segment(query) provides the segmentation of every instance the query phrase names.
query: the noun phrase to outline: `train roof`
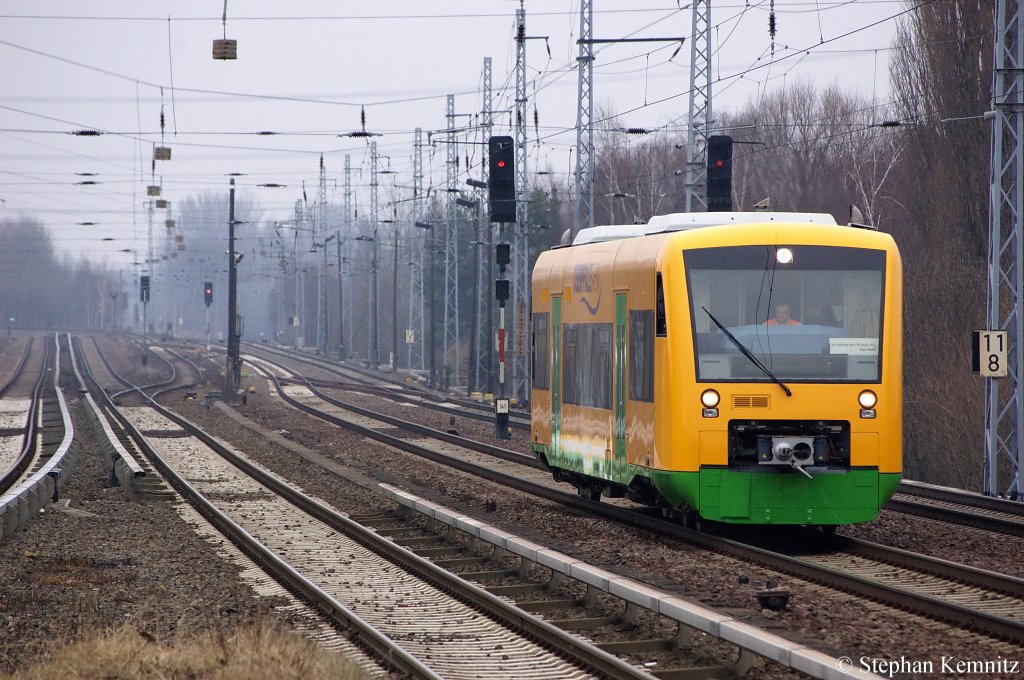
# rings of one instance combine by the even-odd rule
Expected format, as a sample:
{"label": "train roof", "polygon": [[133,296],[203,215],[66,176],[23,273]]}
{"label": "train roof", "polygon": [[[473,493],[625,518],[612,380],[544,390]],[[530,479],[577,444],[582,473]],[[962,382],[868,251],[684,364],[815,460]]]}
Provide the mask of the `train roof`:
{"label": "train roof", "polygon": [[712,226],[731,224],[777,222],[830,225],[837,226],[836,222],[832,215],[825,213],[804,213],[756,211],[754,212],[723,212],[677,213],[654,216],[645,224],[597,226],[580,230],[571,245],[577,245],[623,239],[674,231],[680,231]]}

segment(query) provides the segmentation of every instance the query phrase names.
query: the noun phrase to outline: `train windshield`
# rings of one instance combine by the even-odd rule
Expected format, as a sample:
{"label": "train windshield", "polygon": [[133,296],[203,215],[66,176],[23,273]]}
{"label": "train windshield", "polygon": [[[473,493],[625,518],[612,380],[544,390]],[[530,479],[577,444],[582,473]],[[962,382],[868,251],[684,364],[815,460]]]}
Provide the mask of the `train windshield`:
{"label": "train windshield", "polygon": [[[885,260],[885,251],[848,247],[794,245],[790,246],[738,246],[688,250],[683,253],[688,285],[698,381],[770,382],[770,378],[736,346],[740,343],[782,381],[809,382],[880,382]],[[712,315],[733,337],[729,338],[712,319]]]}

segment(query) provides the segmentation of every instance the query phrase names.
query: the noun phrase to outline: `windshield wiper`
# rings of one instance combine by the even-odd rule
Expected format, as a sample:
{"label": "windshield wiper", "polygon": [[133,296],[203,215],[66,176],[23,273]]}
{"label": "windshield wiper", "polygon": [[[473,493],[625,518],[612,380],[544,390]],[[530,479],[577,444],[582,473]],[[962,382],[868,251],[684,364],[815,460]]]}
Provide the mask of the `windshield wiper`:
{"label": "windshield wiper", "polygon": [[780,386],[787,396],[792,396],[792,391],[745,346],[723,325],[713,316],[707,308],[702,306],[702,308],[716,325],[725,335],[741,352],[744,356],[775,383]]}

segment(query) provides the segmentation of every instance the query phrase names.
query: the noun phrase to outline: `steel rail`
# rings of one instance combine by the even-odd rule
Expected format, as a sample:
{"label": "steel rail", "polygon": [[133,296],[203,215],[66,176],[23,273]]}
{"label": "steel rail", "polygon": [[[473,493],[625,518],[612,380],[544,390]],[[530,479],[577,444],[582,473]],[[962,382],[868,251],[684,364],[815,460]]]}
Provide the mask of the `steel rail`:
{"label": "steel rail", "polygon": [[843,536],[842,541],[848,544],[852,554],[861,555],[873,560],[907,568],[963,583],[967,583],[1020,598],[1024,598],[1024,579],[966,565],[860,539]]}
{"label": "steel rail", "polygon": [[[251,354],[258,355],[252,348],[307,364],[336,375],[342,375],[342,371],[348,371],[397,386],[416,393],[421,398],[412,402],[418,405],[461,417],[493,422],[494,414],[493,407],[470,400],[453,398],[416,385],[412,385],[399,381],[376,375],[371,372],[345,364],[337,365],[329,363],[318,357],[311,357],[253,343],[246,343],[250,348]],[[529,430],[531,426],[529,421],[530,413],[514,410],[510,415],[510,425],[516,429]],[[431,401],[427,398],[437,398],[457,404],[459,408],[445,406],[443,402]],[[390,393],[395,397],[407,397],[409,392],[398,391]],[[467,408],[471,411],[461,410]]]}
{"label": "steel rail", "polygon": [[[302,380],[306,387],[319,399],[338,407],[369,418],[383,422],[403,430],[439,440],[509,461],[542,470],[546,469],[541,463],[531,456],[425,426],[420,424],[379,413],[366,408],[353,405],[325,394],[316,388],[307,380]],[[259,365],[252,364],[255,369],[273,382],[279,393],[284,394],[281,380]],[[339,419],[336,424],[348,426],[347,422]],[[366,427],[366,433],[378,431]]]}
{"label": "steel rail", "polygon": [[966,526],[998,533],[1017,536],[1024,536],[1024,518],[1017,520],[1004,518],[973,512],[970,508],[960,509],[940,506],[910,499],[894,498],[888,501],[884,507],[889,510],[936,520],[957,525]]}
{"label": "steel rail", "polygon": [[954,488],[923,483],[911,480],[903,480],[900,485],[897,494],[885,505],[886,509],[936,520],[1009,535],[1024,536],[1024,503],[993,497]]}
{"label": "steel rail", "polygon": [[993,511],[1024,516],[1024,502],[1010,500],[981,494],[951,487],[936,485],[913,480],[903,479],[900,484],[897,491],[904,494],[945,501]]}
{"label": "steel rail", "polygon": [[25,367],[32,350],[35,339],[35,336],[30,336],[20,360],[15,369],[11,377],[6,384],[0,387],[0,398],[2,398],[13,386],[17,381]]}
{"label": "steel rail", "polygon": [[[42,367],[33,390],[29,412],[27,417],[22,451],[12,467],[0,475],[0,496],[4,495],[26,472],[35,458],[38,450],[38,442],[37,433],[40,428],[37,418],[42,403],[45,380],[48,370],[53,364],[53,351],[49,343],[44,343],[45,347]],[[24,362],[21,363],[19,374],[24,368]]]}

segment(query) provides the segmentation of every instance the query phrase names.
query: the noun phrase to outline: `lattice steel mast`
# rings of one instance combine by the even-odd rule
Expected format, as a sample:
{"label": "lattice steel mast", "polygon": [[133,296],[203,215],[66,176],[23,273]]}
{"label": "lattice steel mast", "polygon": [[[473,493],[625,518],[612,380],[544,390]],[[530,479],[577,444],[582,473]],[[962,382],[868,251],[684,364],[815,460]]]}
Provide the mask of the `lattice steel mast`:
{"label": "lattice steel mast", "polygon": [[575,186],[576,199],[575,206],[575,218],[570,228],[572,237],[582,228],[592,227],[594,223],[593,208],[593,174],[594,170],[592,121],[593,117],[592,87],[593,73],[593,61],[592,26],[593,12],[591,0],[580,0],[580,22],[578,62],[578,99]]}
{"label": "lattice steel mast", "polygon": [[[477,190],[478,206],[478,214],[476,236],[474,243],[476,258],[476,296],[474,311],[474,349],[471,386],[473,390],[488,391],[489,379],[489,360],[492,353],[491,348],[493,344],[489,312],[492,305],[490,252],[491,234],[491,226],[488,220],[488,207]],[[492,111],[492,59],[486,56],[483,61],[483,96],[481,116],[481,136],[485,143],[490,137],[493,124]],[[485,159],[481,164],[482,181],[486,184],[488,177],[488,164]]]}
{"label": "lattice steel mast", "polygon": [[339,358],[343,360],[347,358],[352,349],[352,316],[351,312],[352,304],[350,267],[351,259],[352,212],[351,169],[351,156],[346,154],[344,161],[344,171],[343,216],[342,221],[345,232],[345,238],[340,240],[343,250],[342,259],[346,280],[345,286],[349,289],[349,295],[344,296],[341,313],[344,327],[341,336],[343,344]]}
{"label": "lattice steel mast", "polygon": [[[424,268],[423,248],[412,247],[410,251],[409,276],[409,308],[408,327],[414,335],[413,342],[407,344],[407,360],[409,369],[424,370],[424,287],[423,282]],[[421,219],[423,183],[422,154],[422,128],[417,127],[414,132],[413,155],[413,186],[412,221]]]}
{"label": "lattice steel mast", "polygon": [[[317,291],[318,309],[317,337],[318,347],[323,357],[327,355],[328,329],[328,298],[325,280],[327,275],[326,268],[321,266],[318,261]],[[314,236],[314,244],[316,244],[316,235],[318,232],[323,244],[326,264],[326,224],[327,201],[326,172],[323,156],[321,154],[319,172],[319,184]]]}
{"label": "lattice steel mast", "polygon": [[[457,192],[458,160],[457,137],[455,127],[455,95],[449,94],[447,98],[447,111],[446,115],[447,135],[446,189],[447,193],[446,210],[445,255],[445,301],[443,350],[445,368],[455,384],[459,383],[460,373],[458,267],[458,226],[455,198]],[[447,387],[449,383],[443,379],[442,383]]]}
{"label": "lattice steel mast", "polygon": [[369,358],[371,367],[375,369],[380,366],[380,315],[378,289],[378,261],[379,257],[378,246],[378,191],[377,170],[378,158],[376,141],[370,141],[370,217],[372,228],[372,251],[370,287],[371,291],[371,322],[369,326],[370,337],[369,348]]}
{"label": "lattice steel mast", "polygon": [[985,408],[986,426],[983,490],[986,495],[999,494],[999,459],[1009,462],[1011,475],[1007,495],[1018,499],[1024,492],[1024,482],[1021,478],[1024,449],[1024,401],[1021,394],[1024,366],[1024,315],[1022,308],[1024,293],[1024,226],[1022,222],[1022,198],[1024,174],[1024,40],[1022,0],[997,0],[994,41],[992,153],[991,157],[988,329],[1007,331],[1008,349],[1008,373],[1005,391],[1001,394],[997,378],[986,378]]}
{"label": "lattice steel mast", "polygon": [[[514,313],[512,323],[512,394],[520,403],[528,400],[530,383],[528,353],[529,339],[530,275],[528,218],[529,194],[527,138],[526,53],[526,24],[525,9],[521,8],[516,11],[517,20],[516,45],[517,52],[516,67],[516,127],[515,131],[516,153],[516,174],[517,208],[515,230],[512,242],[512,297]],[[590,192],[592,205],[592,186]]]}
{"label": "lattice steel mast", "polygon": [[700,212],[706,210],[706,152],[708,129],[712,122],[711,62],[710,27],[711,13],[710,0],[694,0],[692,10],[691,55],[687,148],[685,212]]}

